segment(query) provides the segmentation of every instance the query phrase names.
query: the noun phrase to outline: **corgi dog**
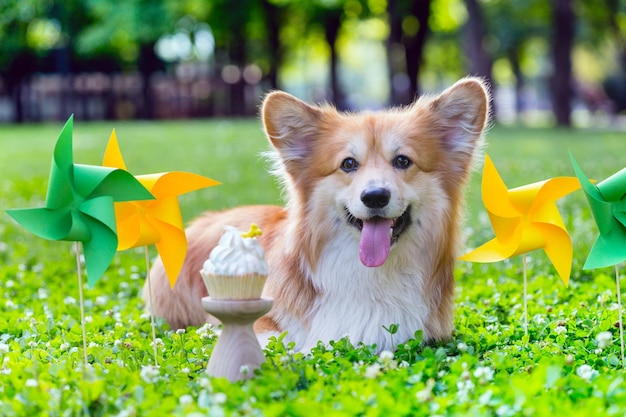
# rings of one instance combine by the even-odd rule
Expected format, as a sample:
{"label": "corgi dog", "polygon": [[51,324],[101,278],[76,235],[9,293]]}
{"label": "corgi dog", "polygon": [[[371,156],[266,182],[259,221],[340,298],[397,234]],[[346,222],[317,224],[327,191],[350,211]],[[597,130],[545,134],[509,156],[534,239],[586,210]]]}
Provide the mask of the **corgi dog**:
{"label": "corgi dog", "polygon": [[[347,336],[352,343],[375,344],[378,351],[393,349],[392,340],[385,327],[396,323],[399,329],[392,339],[399,344],[411,338],[417,330],[423,330],[423,342],[450,339],[453,330],[454,290],[453,270],[460,246],[465,190],[475,160],[480,153],[490,111],[488,88],[481,79],[468,76],[438,95],[422,97],[408,107],[372,112],[342,113],[328,105],[312,106],[284,92],[271,92],[265,98],[261,110],[264,129],[271,146],[275,172],[285,186],[287,207],[267,206],[240,207],[221,212],[208,212],[192,222],[187,230],[188,250],[185,262],[175,286],[171,289],[161,261],[157,259],[151,271],[152,313],[165,319],[173,329],[218,322],[203,310],[201,301],[208,293],[199,272],[223,232],[223,225],[234,226],[245,232],[252,222],[258,224],[263,233],[258,239],[264,248],[269,272],[263,295],[274,299],[273,309],[254,324],[256,333],[280,334],[287,331],[285,340],[295,342],[296,349],[300,351]],[[149,298],[147,283],[142,294],[147,305]]]}

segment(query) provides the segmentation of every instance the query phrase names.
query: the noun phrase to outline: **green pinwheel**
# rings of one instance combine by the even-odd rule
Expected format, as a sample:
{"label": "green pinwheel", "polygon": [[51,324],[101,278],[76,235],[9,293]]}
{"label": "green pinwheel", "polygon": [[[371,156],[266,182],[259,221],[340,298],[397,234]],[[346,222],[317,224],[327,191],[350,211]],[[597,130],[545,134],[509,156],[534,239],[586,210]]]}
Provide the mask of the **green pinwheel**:
{"label": "green pinwheel", "polygon": [[81,242],[83,247],[89,287],[93,287],[109,266],[117,250],[117,240],[114,202],[153,199],[154,197],[129,173],[123,170],[98,166],[75,164],[73,160],[72,144],[73,116],[70,116],[58,137],[54,150],[46,199],[45,207],[37,208],[11,209],[6,212],[21,225],[36,235],[45,239]]}
{"label": "green pinwheel", "polygon": [[592,213],[600,233],[591,250],[584,265],[583,269],[591,269],[612,266],[626,260],[626,168],[625,168],[602,181],[595,184],[586,177],[570,152],[571,162],[590,206]]}

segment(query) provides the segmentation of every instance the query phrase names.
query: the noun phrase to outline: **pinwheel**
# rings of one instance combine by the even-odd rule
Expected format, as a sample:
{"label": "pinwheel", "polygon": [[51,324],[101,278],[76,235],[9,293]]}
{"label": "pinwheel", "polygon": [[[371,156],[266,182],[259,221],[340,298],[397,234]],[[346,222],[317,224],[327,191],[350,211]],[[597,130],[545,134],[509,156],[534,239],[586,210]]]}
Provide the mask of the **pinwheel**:
{"label": "pinwheel", "polygon": [[[134,247],[145,246],[145,251],[148,289],[151,297],[152,293],[149,272],[150,268],[147,244],[155,244],[162,261],[171,286],[175,284],[186,255],[187,243],[183,222],[178,200],[179,195],[207,187],[219,184],[217,181],[195,174],[184,172],[167,172],[135,176],[155,197],[153,201],[134,201],[116,204],[115,209],[119,241],[117,250],[123,250]],[[115,131],[112,131],[103,160],[103,165],[127,170],[120,150]],[[156,339],[154,324],[154,317],[152,316],[153,339]],[[156,343],[155,345],[155,362],[156,360]]]}
{"label": "pinwheel", "polygon": [[510,189],[505,185],[489,156],[487,154],[482,179],[482,197],[495,234],[495,238],[474,250],[464,255],[459,259],[475,262],[497,262],[519,254],[524,254],[524,316],[527,321],[526,296],[526,253],[538,249],[543,249],[554,266],[566,286],[568,285],[572,259],[572,243],[556,205],[557,200],[581,187],[576,177],[558,177]]}
{"label": "pinwheel", "polygon": [[615,266],[617,293],[619,313],[619,320],[622,362],[626,366],[625,358],[620,283],[618,264],[626,260],[626,167],[602,181],[595,184],[590,181],[577,163],[570,151],[570,159],[576,175],[580,181],[584,193],[591,209],[592,214],[599,230],[599,234],[585,262],[583,269],[592,269],[611,266]]}
{"label": "pinwheel", "polygon": [[[49,240],[76,241],[76,253],[78,262],[80,250],[78,242],[82,243],[90,289],[101,278],[115,255],[118,242],[117,240],[114,207],[114,201],[144,200],[153,199],[152,195],[131,175],[124,170],[88,165],[74,164],[72,146],[73,119],[72,115],[63,127],[55,146],[51,166],[49,183],[44,207],[38,208],[10,209],[6,212],[21,225],[36,235]],[[84,315],[82,297],[82,280],[80,263],[78,263],[79,292],[81,300],[81,315]],[[83,327],[83,343],[85,338]]]}

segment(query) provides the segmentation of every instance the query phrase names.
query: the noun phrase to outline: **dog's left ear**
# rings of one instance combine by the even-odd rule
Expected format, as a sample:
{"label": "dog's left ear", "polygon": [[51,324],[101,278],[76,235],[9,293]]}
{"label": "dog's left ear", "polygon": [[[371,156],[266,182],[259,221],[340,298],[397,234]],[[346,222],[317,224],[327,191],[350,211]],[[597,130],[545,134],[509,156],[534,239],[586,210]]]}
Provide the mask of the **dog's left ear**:
{"label": "dog's left ear", "polygon": [[308,156],[315,140],[319,134],[319,122],[322,116],[322,111],[318,108],[309,105],[285,92],[276,91],[267,95],[263,102],[261,114],[266,134],[270,142],[278,151],[285,162],[299,162]]}
{"label": "dog's left ear", "polygon": [[444,146],[464,160],[459,162],[470,162],[488,122],[490,95],[483,80],[475,77],[468,77],[459,81],[431,101],[430,108],[436,119],[433,121],[443,135]]}

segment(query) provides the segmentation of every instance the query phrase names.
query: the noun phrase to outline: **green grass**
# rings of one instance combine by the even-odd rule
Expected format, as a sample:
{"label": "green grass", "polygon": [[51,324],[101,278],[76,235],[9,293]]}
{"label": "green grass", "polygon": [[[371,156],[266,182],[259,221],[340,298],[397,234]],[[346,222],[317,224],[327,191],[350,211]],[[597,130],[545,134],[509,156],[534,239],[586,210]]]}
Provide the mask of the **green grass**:
{"label": "green grass", "polygon": [[[70,242],[47,242],[30,234],[3,214],[0,218],[0,345],[0,416],[40,416],[285,415],[363,416],[386,415],[504,416],[523,415],[625,415],[626,393],[618,339],[614,270],[582,271],[581,266],[597,233],[583,196],[578,192],[561,200],[560,208],[574,241],[574,261],[570,286],[566,289],[541,250],[528,255],[530,332],[526,337],[522,327],[522,299],[521,258],[493,264],[459,263],[457,270],[457,305],[454,340],[432,346],[420,346],[420,336],[398,347],[393,356],[376,356],[368,346],[351,346],[345,339],[303,354],[293,352],[279,340],[267,349],[268,360],[254,380],[236,384],[206,377],[204,370],[216,337],[209,326],[175,334],[159,319],[159,368],[153,372],[150,324],[139,296],[145,274],[141,251],[131,250],[119,253],[107,273],[93,290],[85,289],[90,368],[83,372],[75,264]],[[180,197],[185,221],[207,209],[221,209],[241,204],[280,202],[280,192],[258,153],[268,149],[258,120],[219,120],[213,121],[85,123],[77,120],[74,131],[75,162],[99,164],[112,127],[116,129],[125,162],[134,174],[179,170],[197,173],[219,180],[223,184]],[[589,177],[601,179],[624,167],[625,133],[606,130],[562,130],[495,127],[489,132],[486,149],[509,188],[559,175],[574,175],[569,163],[569,148]],[[51,153],[62,123],[37,126],[3,126],[0,130],[0,209],[41,206],[45,197]],[[468,200],[467,241],[472,247],[493,236],[480,199],[480,167],[472,179]]]}

